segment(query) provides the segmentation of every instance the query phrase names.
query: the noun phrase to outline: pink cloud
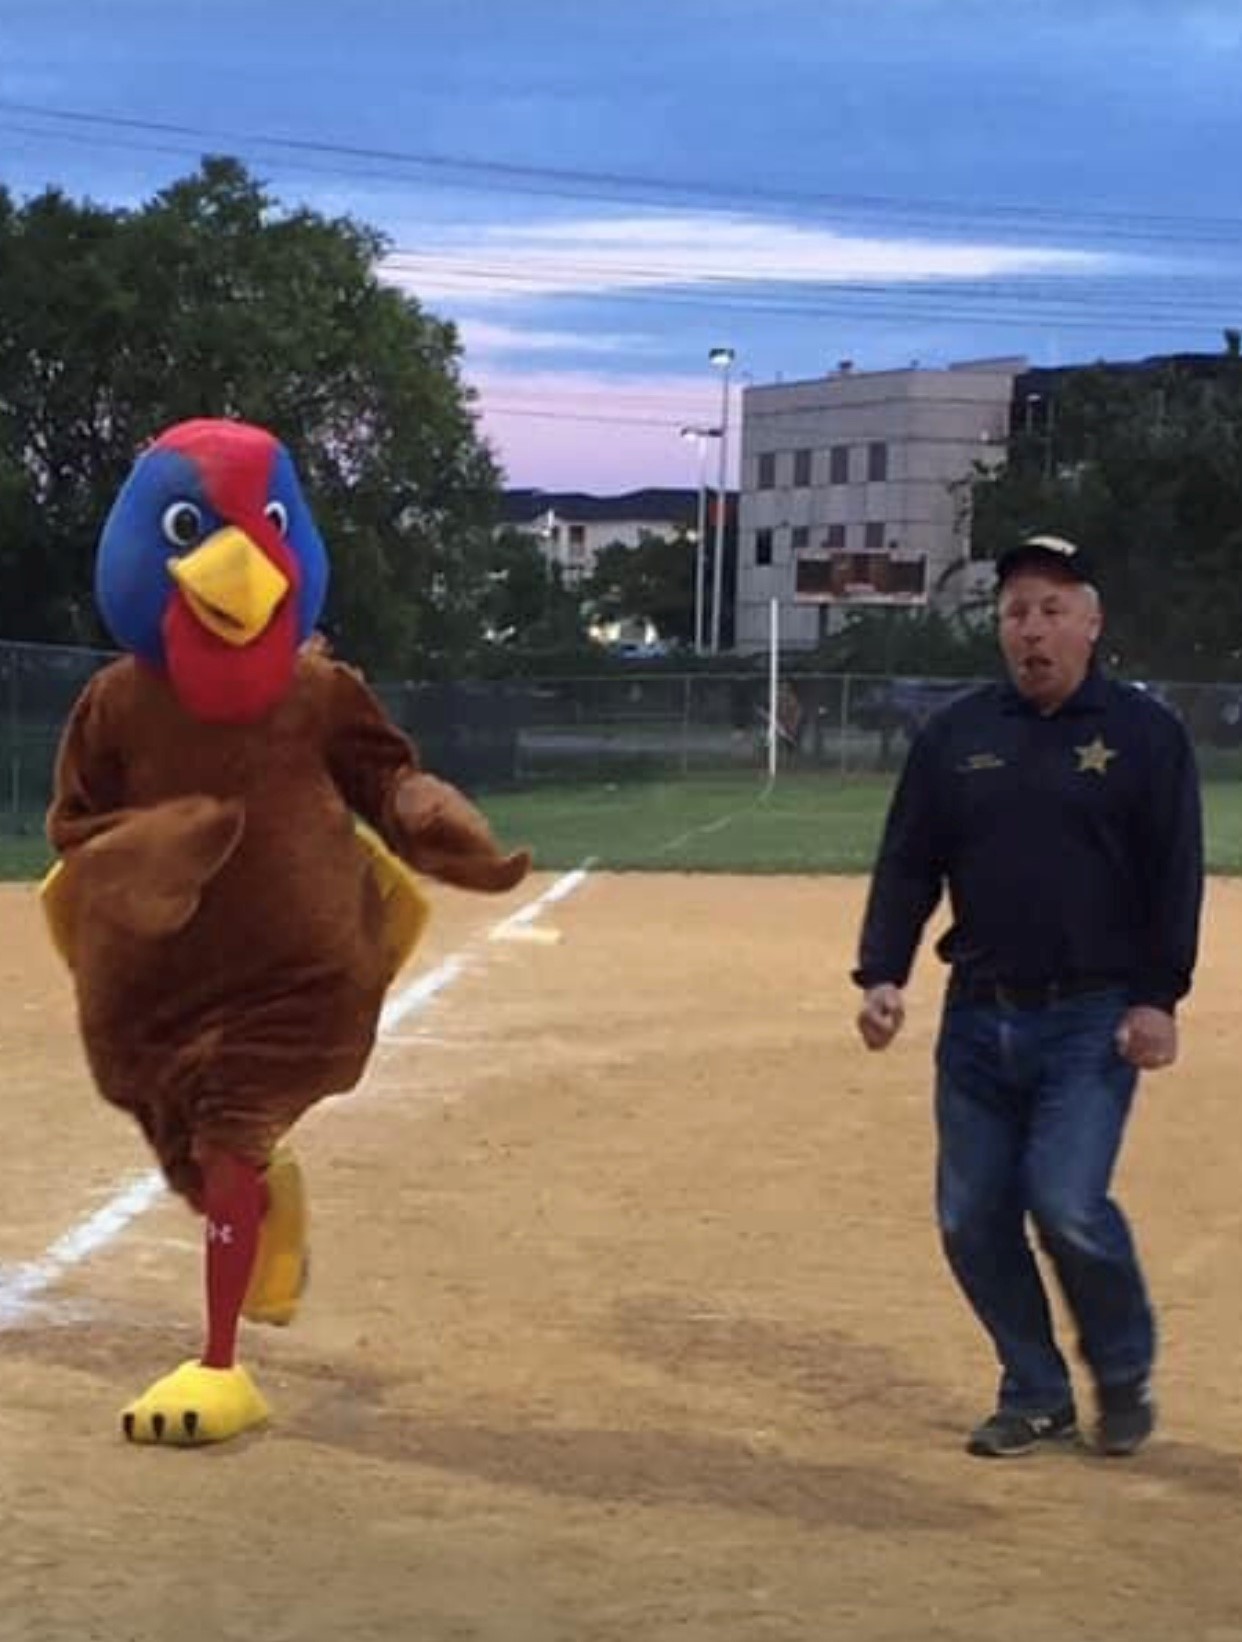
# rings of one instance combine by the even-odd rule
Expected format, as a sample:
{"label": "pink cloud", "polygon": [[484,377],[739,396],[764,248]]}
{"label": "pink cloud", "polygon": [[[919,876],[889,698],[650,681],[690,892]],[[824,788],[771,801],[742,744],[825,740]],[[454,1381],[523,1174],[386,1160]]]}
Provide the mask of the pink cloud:
{"label": "pink cloud", "polygon": [[[508,486],[579,490],[607,494],[651,485],[696,488],[699,482],[698,445],[681,437],[682,426],[716,424],[720,413],[719,389],[710,377],[612,378],[581,373],[487,374],[475,376],[480,428],[500,460]],[[738,396],[734,392],[730,418],[729,465],[734,484],[740,431]],[[708,482],[714,482],[717,458],[714,442],[708,449]]]}

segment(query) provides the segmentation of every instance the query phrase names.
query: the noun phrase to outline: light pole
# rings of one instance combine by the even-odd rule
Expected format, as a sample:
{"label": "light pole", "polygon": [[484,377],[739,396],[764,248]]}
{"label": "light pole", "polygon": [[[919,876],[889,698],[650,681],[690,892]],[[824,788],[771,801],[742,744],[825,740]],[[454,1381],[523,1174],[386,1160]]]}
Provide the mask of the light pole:
{"label": "light pole", "polygon": [[706,468],[707,443],[711,438],[721,438],[721,428],[702,426],[687,426],[680,430],[682,439],[692,440],[697,444],[699,457],[699,474],[695,566],[694,641],[695,654],[702,656],[705,646],[705,630],[706,496],[707,487]]}
{"label": "light pole", "polygon": [[1034,412],[1036,404],[1042,407],[1041,419],[1042,427],[1042,454],[1041,467],[1045,478],[1051,477],[1052,467],[1052,434],[1054,410],[1054,401],[1036,392],[1026,394],[1025,409],[1025,431],[1028,436],[1032,435],[1034,428]]}
{"label": "light pole", "polygon": [[734,348],[725,346],[711,348],[708,361],[722,371],[722,392],[719,447],[719,455],[713,574],[713,591],[711,636],[711,650],[714,655],[719,652],[723,595],[723,572],[728,430],[729,410],[729,375],[735,356]]}
{"label": "light pole", "polygon": [[559,557],[559,521],[554,508],[549,507],[543,517],[539,534],[544,544],[545,572],[544,590],[545,594],[545,621],[550,621],[553,593],[557,577],[556,573]]}

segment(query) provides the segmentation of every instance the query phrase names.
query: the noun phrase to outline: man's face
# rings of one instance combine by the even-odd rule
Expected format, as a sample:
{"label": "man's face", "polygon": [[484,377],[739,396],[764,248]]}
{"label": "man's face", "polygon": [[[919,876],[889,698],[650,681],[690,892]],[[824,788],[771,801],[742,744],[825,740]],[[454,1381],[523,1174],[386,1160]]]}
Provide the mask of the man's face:
{"label": "man's face", "polygon": [[1087,672],[1102,622],[1098,598],[1092,588],[1048,570],[1019,570],[1006,581],[999,598],[999,643],[1014,685],[1024,697],[1043,710],[1050,711],[1061,705],[1077,688]]}

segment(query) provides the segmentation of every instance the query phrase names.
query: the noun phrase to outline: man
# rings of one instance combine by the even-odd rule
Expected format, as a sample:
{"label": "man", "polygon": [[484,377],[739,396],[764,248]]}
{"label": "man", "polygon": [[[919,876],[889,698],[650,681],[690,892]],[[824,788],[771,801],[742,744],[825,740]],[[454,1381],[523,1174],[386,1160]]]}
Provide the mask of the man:
{"label": "man", "polygon": [[800,752],[804,725],[802,704],[794,687],[787,680],[782,682],[777,692],[776,715],[776,726],[780,743],[789,755],[793,756]]}
{"label": "man", "polygon": [[937,1210],[949,1265],[996,1348],[1002,1372],[995,1412],[970,1434],[967,1451],[983,1457],[1009,1457],[1076,1436],[1077,1417],[1069,1370],[1054,1338],[1047,1297],[1025,1228],[1032,1221],[1064,1292],[1096,1390],[1098,1447],[1106,1454],[1132,1454],[1153,1431],[1154,1318],[1127,1222],[1107,1193],[1139,1073],[1172,1065],[1177,1053],[1176,1005],[1192,984],[1202,892],[1202,829],[1194,754],[1180,721],[1148,695],[1102,676],[1094,659],[1102,618],[1094,577],[1079,548],[1054,536],[1029,538],[1001,556],[997,566],[999,639],[1010,682],[981,688],[934,717],[915,740],[893,799],[870,891],[854,978],[865,991],[857,1026],[868,1049],[884,1050],[902,1026],[904,987],[926,922],[947,883],[954,922],[937,949],[951,969],[936,1056]]}

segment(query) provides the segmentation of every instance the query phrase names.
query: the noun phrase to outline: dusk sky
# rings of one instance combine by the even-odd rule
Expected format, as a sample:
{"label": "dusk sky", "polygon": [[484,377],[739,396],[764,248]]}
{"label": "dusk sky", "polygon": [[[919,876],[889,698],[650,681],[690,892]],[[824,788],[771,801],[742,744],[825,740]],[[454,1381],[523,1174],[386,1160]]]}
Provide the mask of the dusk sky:
{"label": "dusk sky", "polygon": [[849,357],[859,370],[1014,353],[1041,365],[1219,346],[1224,326],[1242,323],[1242,0],[351,0],[0,0],[0,181],[22,199],[50,184],[107,204],[138,204],[212,152],[238,154],[282,202],[352,215],[381,229],[393,246],[382,273],[459,326],[485,429],[512,484],[602,491],[697,482],[698,460],[679,428],[719,420],[721,383],[706,356],[719,343],[736,350],[735,384],[815,377]]}

